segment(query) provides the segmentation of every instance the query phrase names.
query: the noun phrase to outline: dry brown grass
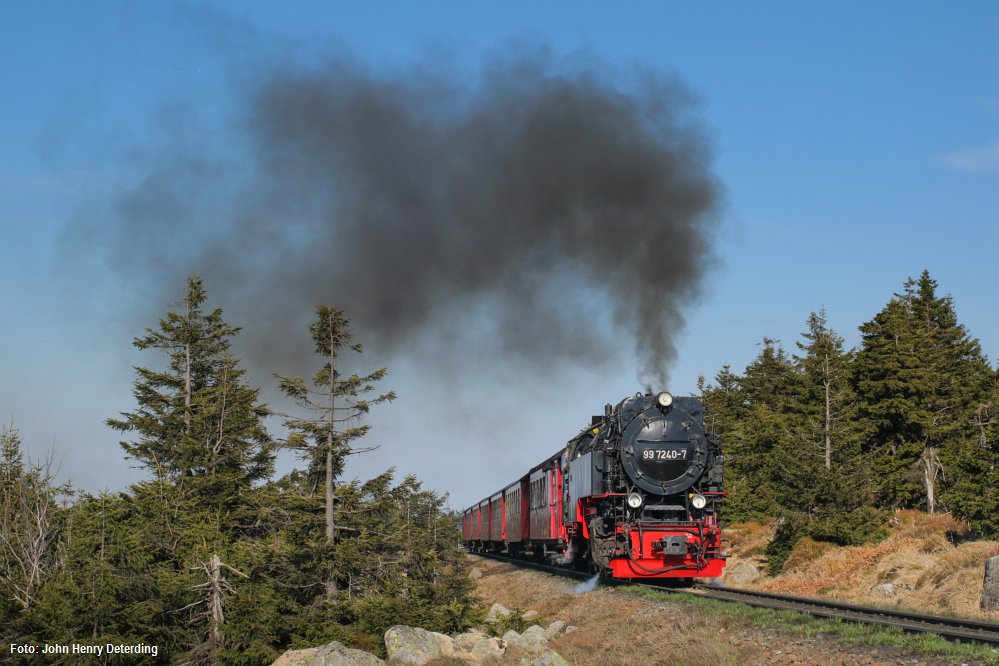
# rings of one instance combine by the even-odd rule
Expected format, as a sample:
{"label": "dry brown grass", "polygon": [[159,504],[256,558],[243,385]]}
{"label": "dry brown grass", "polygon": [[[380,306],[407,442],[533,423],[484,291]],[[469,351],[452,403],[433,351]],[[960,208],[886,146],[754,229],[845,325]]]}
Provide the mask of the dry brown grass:
{"label": "dry brown grass", "polygon": [[573,624],[580,626],[580,630],[553,642],[552,647],[571,663],[580,665],[633,666],[637,663],[653,665],[743,664],[746,656],[731,646],[719,641],[716,631],[695,615],[678,610],[674,607],[656,606],[648,602],[624,597],[607,590],[598,590],[578,598],[565,609],[565,614]]}
{"label": "dry brown grass", "polygon": [[554,577],[546,577],[539,580],[537,574],[529,570],[516,568],[510,565],[480,558],[476,558],[474,565],[483,573],[483,577],[477,580],[477,592],[487,607],[493,603],[499,603],[512,610],[535,610],[550,622],[573,598],[572,591],[575,585],[570,579],[562,579]]}
{"label": "dry brown grass", "polygon": [[784,565],[784,572],[792,572],[804,569],[809,564],[830,550],[837,547],[835,544],[814,540],[809,537],[804,537],[796,543]]}
{"label": "dry brown grass", "polygon": [[[870,604],[889,604],[932,613],[950,613],[997,621],[999,614],[982,612],[978,607],[982,586],[984,560],[999,553],[999,541],[958,542],[969,533],[967,525],[946,514],[928,514],[917,511],[899,511],[894,514],[890,536],[882,543],[857,547],[834,547],[807,539],[799,541],[788,560],[784,573],[777,577],[758,580],[753,586],[776,592],[809,596],[818,595]],[[739,537],[733,537],[733,551],[736,556],[730,563],[742,559],[761,561],[759,540],[771,527],[736,525],[742,537],[740,548],[736,548]],[[896,588],[888,595],[877,587],[884,583],[892,583]]]}
{"label": "dry brown grass", "polygon": [[728,526],[723,530],[723,536],[727,541],[726,551],[735,556],[745,559],[757,557],[762,557],[767,546],[773,539],[777,525],[775,521],[771,521],[766,524],[752,523],[735,523]]}
{"label": "dry brown grass", "polygon": [[[478,593],[488,605],[497,602],[509,608],[538,610],[545,625],[557,619],[578,627],[576,631],[553,640],[548,646],[560,653],[571,665],[632,666],[637,663],[652,665],[682,664],[742,664],[746,657],[739,650],[718,641],[716,632],[708,628],[701,618],[672,606],[629,597],[604,588],[583,594],[574,594],[575,581],[544,575],[503,564],[476,558],[472,564],[484,574],[477,581]],[[512,649],[501,663],[516,663],[522,655]],[[446,662],[440,661],[438,666],[446,666]]]}
{"label": "dry brown grass", "polygon": [[949,534],[955,537],[964,537],[970,532],[966,521],[959,521],[949,514],[929,514],[921,511],[911,510],[900,510],[895,512],[892,519],[893,533],[898,536],[917,538],[935,535],[945,535]]}

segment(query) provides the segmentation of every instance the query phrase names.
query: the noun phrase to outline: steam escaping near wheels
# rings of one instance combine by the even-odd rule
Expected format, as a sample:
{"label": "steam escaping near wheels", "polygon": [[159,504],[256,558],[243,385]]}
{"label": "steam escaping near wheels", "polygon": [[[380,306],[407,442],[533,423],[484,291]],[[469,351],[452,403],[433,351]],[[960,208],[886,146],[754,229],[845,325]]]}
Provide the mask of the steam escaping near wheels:
{"label": "steam escaping near wheels", "polygon": [[574,586],[570,591],[572,595],[579,595],[594,591],[599,584],[600,574],[598,573],[593,576],[589,579]]}

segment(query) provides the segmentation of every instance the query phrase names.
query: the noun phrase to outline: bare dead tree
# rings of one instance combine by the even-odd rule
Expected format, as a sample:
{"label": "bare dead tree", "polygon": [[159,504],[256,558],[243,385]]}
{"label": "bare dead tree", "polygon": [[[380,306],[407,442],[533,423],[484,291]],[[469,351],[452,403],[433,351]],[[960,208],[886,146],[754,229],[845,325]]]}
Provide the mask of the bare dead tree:
{"label": "bare dead tree", "polygon": [[181,611],[203,605],[204,610],[196,614],[192,622],[206,622],[208,626],[208,636],[206,641],[194,653],[209,663],[215,662],[213,656],[216,649],[223,644],[223,627],[225,623],[225,597],[235,591],[226,578],[223,570],[227,570],[243,578],[248,578],[247,575],[222,562],[218,554],[214,554],[198,567],[205,574],[206,580],[191,589],[199,595],[198,600],[181,609]]}
{"label": "bare dead tree", "polygon": [[978,447],[986,449],[989,447],[987,429],[991,422],[991,405],[987,403],[978,406],[974,414],[974,424],[978,430]]}
{"label": "bare dead tree", "polygon": [[59,563],[58,554],[59,522],[56,515],[58,498],[68,490],[54,482],[58,471],[54,453],[50,451],[41,461],[22,460],[19,435],[12,424],[0,430],[0,440],[3,450],[2,478],[3,488],[0,494],[0,578],[8,584],[17,603],[25,610],[34,605],[36,593]]}

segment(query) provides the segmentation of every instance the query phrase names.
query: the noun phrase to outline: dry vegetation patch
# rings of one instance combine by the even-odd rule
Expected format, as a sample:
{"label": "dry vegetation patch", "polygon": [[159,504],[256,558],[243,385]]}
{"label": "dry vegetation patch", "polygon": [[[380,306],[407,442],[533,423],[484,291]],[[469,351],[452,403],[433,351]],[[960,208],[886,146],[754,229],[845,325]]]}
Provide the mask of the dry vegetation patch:
{"label": "dry vegetation patch", "polygon": [[[475,557],[472,566],[483,572],[477,582],[479,594],[487,604],[497,602],[511,609],[538,610],[546,623],[559,619],[579,628],[573,633],[559,637],[548,645],[572,664],[598,664],[611,666],[703,664],[745,664],[745,652],[717,641],[717,628],[711,628],[700,615],[684,611],[682,605],[657,603],[620,594],[611,589],[601,588],[582,594],[576,593],[578,582]],[[505,661],[515,661],[518,655],[512,652]]]}
{"label": "dry vegetation patch", "polygon": [[775,536],[776,530],[776,522],[772,521],[766,524],[752,523],[733,523],[724,529],[723,536],[732,554],[744,559],[748,559],[765,556],[765,549]]}
{"label": "dry vegetation patch", "polygon": [[[950,654],[944,657],[939,645],[921,648],[900,631],[885,637],[884,630],[811,618],[802,614],[784,613],[703,599],[688,595],[670,595],[635,587],[599,587],[593,591],[577,594],[578,582],[472,556],[468,559],[484,604],[500,603],[506,607],[541,611],[543,625],[558,619],[576,627],[576,631],[558,637],[547,645],[575,666],[611,666],[709,664],[740,665],[796,664],[802,666],[956,663],[999,663],[999,652],[981,662],[976,655]],[[510,648],[499,664],[519,664],[525,654]],[[437,659],[432,666],[457,666],[457,662]],[[925,657],[917,653],[919,649],[928,650]]]}
{"label": "dry vegetation patch", "polygon": [[[998,613],[987,613],[979,609],[985,560],[999,553],[999,541],[963,541],[968,535],[967,525],[946,514],[929,514],[910,510],[896,512],[892,519],[890,536],[881,543],[855,547],[840,547],[804,538],[795,545],[781,575],[773,578],[761,577],[753,581],[736,582],[722,578],[728,584],[804,596],[823,596],[872,605],[888,605],[917,609],[922,612],[962,615],[996,622]],[[766,569],[764,551],[768,535],[773,535],[774,525],[737,524],[728,528],[732,557],[729,562],[729,570],[740,562],[750,562],[762,571]]]}

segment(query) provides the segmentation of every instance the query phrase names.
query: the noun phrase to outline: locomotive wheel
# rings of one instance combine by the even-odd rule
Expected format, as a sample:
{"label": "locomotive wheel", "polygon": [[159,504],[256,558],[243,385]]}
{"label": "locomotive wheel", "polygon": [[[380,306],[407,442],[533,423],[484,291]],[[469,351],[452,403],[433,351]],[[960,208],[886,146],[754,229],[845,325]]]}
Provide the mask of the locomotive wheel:
{"label": "locomotive wheel", "polygon": [[602,517],[596,517],[591,521],[589,529],[590,533],[589,548],[589,556],[594,568],[594,573],[608,569],[609,565],[610,555],[614,552],[615,544],[615,536],[612,530],[608,535]]}
{"label": "locomotive wheel", "polygon": [[587,542],[581,537],[574,537],[575,542],[574,557],[571,566],[572,569],[582,572],[589,573],[593,573],[592,564]]}

